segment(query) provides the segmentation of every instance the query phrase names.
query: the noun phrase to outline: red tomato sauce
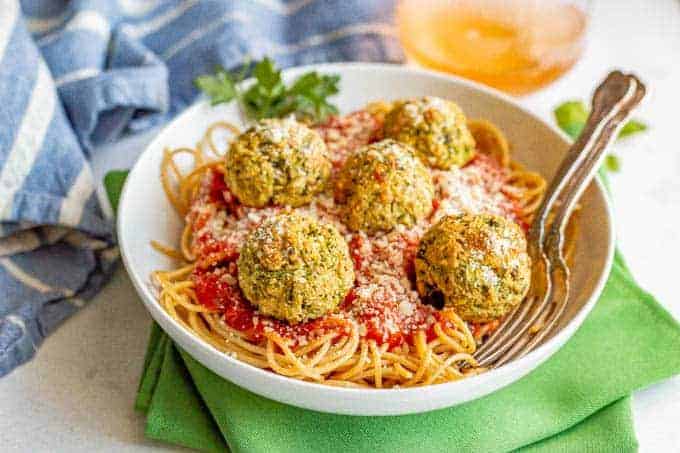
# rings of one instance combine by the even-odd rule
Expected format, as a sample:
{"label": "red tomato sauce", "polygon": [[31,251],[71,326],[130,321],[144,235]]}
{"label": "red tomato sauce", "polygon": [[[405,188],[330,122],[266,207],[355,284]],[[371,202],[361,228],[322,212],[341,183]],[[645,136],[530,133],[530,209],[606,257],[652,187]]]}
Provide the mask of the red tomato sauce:
{"label": "red tomato sauce", "polygon": [[[371,293],[370,297],[365,296],[359,301],[356,293],[363,288],[357,282],[336,312],[318,319],[293,325],[261,314],[246,299],[239,288],[236,262],[239,256],[237,240],[212,225],[218,215],[225,212],[230,218],[248,220],[254,210],[240,204],[225,182],[223,173],[216,168],[207,172],[187,217],[192,226],[192,252],[197,256],[197,265],[191,276],[198,302],[211,311],[220,313],[225,323],[232,328],[244,333],[251,341],[259,342],[271,331],[288,340],[291,347],[300,347],[327,333],[337,333],[339,337],[350,334],[352,321],[359,325],[359,332],[363,339],[373,340],[380,345],[387,344],[390,349],[406,344],[413,345],[414,334],[419,331],[425,331],[428,342],[436,337],[434,325],[449,322],[433,307],[419,302],[403,305],[405,300],[396,300],[389,291]],[[331,117],[325,124],[314,127],[326,141],[335,169],[339,168],[349,153],[358,147],[379,140],[382,127],[381,121],[367,112],[359,111],[343,117]],[[479,170],[482,175],[482,183],[489,186],[489,191],[498,193],[509,173],[490,156],[478,155],[468,165]],[[354,233],[348,244],[357,277],[370,270],[374,253],[370,239]],[[403,257],[394,268],[402,268],[408,281],[415,282],[414,260],[418,245],[418,239],[405,235],[397,240],[398,253],[403,253]],[[526,225],[520,220],[519,208],[510,196],[499,206],[507,215],[526,229]],[[496,322],[485,330],[483,325],[471,325],[473,333],[490,331],[498,327]],[[433,214],[440,209],[440,200],[434,199]]]}
{"label": "red tomato sauce", "polygon": [[244,333],[252,341],[260,341],[265,338],[265,332],[274,332],[284,338],[292,341],[293,346],[297,346],[302,338],[311,339],[327,333],[334,332],[345,335],[349,333],[350,323],[341,317],[333,315],[306,322],[293,325],[260,314],[244,297],[237,283],[237,272],[235,262],[231,262],[221,267],[209,270],[195,269],[191,277],[194,284],[194,290],[199,303],[210,310],[222,313],[225,323],[232,328]]}

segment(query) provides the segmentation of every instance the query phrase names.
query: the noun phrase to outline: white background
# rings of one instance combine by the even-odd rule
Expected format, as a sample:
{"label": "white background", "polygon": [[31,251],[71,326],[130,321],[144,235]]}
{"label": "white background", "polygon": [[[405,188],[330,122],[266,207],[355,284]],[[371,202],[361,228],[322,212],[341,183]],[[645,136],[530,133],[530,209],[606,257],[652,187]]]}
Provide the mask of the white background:
{"label": "white background", "polygon": [[[648,84],[649,95],[638,113],[652,128],[649,132],[616,146],[623,165],[621,173],[612,178],[619,244],[640,284],[653,293],[676,318],[680,320],[679,279],[677,261],[680,256],[680,3],[676,0],[603,0],[594,2],[591,32],[586,54],[574,70],[546,90],[522,99],[527,106],[549,120],[553,107],[567,99],[578,98],[587,99],[597,82],[612,68],[634,71]],[[45,342],[34,360],[0,380],[0,451],[138,451],[170,448],[165,445],[146,440],[143,435],[144,419],[132,410],[148,334],[150,320],[123,270],[119,269],[113,280],[91,304],[73,317]],[[635,427],[642,452],[680,452],[680,376],[634,393]],[[101,178],[106,168],[129,168],[154,133],[150,132],[101,149],[94,162],[96,178]]]}

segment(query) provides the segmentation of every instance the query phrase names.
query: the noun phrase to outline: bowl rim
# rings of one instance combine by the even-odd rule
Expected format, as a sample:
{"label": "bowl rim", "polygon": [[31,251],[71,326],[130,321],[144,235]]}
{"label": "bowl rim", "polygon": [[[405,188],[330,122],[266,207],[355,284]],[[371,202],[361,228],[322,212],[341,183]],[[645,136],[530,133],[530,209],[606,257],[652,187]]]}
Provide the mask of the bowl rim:
{"label": "bowl rim", "polygon": [[[604,213],[609,229],[605,266],[587,301],[571,320],[547,341],[523,357],[480,374],[455,381],[418,387],[379,389],[374,388],[366,389],[333,386],[286,377],[273,372],[255,367],[216,349],[184,328],[160,306],[149,285],[149,276],[143,276],[132,267],[125,235],[121,234],[127,222],[126,209],[130,188],[130,182],[141,167],[141,162],[157,148],[166,131],[183,123],[198,109],[207,104],[206,98],[201,96],[178,116],[161,128],[152,140],[139,155],[126,180],[121,194],[116,224],[122,260],[135,288],[149,312],[165,331],[163,324],[170,323],[183,340],[194,345],[204,353],[229,362],[270,380],[275,384],[297,387],[296,391],[317,390],[340,395],[360,395],[373,396],[384,394],[403,396],[422,394],[423,390],[435,388],[448,392],[458,387],[469,386],[506,375],[516,374],[506,385],[519,379],[537,367],[554,353],[561,348],[583,322],[599,298],[609,277],[613,263],[615,248],[615,228],[612,204],[603,184],[597,176],[593,181],[604,202]],[[460,77],[431,70],[405,65],[385,63],[341,62],[314,64],[288,68],[282,71],[283,78],[293,77],[300,73],[314,70],[325,73],[348,68],[363,71],[410,73],[460,85],[501,100],[552,130],[568,145],[572,140],[559,129],[522,105],[515,99],[495,89]],[[213,368],[195,357],[200,362],[208,368]],[[250,79],[245,79],[244,84],[252,83]],[[415,412],[406,410],[398,413],[410,413]]]}

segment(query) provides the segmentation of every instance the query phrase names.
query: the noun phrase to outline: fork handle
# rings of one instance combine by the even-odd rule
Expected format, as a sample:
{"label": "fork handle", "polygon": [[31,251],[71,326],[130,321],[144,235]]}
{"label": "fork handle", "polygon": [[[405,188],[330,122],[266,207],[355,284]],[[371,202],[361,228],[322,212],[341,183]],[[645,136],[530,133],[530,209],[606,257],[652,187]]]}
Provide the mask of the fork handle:
{"label": "fork handle", "polygon": [[[560,319],[567,305],[570,293],[569,286],[569,271],[562,252],[565,228],[575,204],[601,164],[606,150],[632,111],[640,102],[645,94],[645,87],[635,76],[613,71],[597,89],[593,97],[591,113],[582,134],[572,146],[557,174],[562,177],[551,186],[549,194],[551,200],[543,203],[541,207],[542,217],[537,217],[530,232],[540,236],[529,239],[538,239],[537,245],[542,253],[545,261],[548,277],[546,302],[558,301],[544,319],[544,326],[524,344],[516,343],[495,364],[499,366],[525,354],[543,341]],[[554,203],[559,199],[561,203],[557,209],[546,238],[543,237],[546,217]],[[534,323],[536,315],[540,315],[545,307],[543,304],[541,309],[537,310],[529,324]]]}
{"label": "fork handle", "polygon": [[[565,303],[569,296],[569,272],[562,253],[563,232],[575,203],[596,172],[604,157],[604,152],[625,120],[644,97],[645,91],[644,85],[634,76],[614,71],[597,88],[593,97],[591,113],[582,133],[569,150],[553,178],[531,226],[528,236],[529,253],[532,258],[541,260],[545,272],[542,279],[532,274],[532,287],[541,285],[546,295],[538,308],[518,307],[477,352],[476,357],[483,366],[495,363],[499,365],[528,352],[546,336],[561,316],[566,304],[560,304],[550,314],[544,327],[525,343],[518,343],[528,330],[542,315],[555,290],[560,290]],[[545,233],[548,215],[552,212],[558,200],[562,201],[551,224],[547,239]]]}
{"label": "fork handle", "polygon": [[540,207],[529,231],[529,242],[543,246],[547,217],[562,195],[563,208],[560,211],[562,219],[556,218],[554,223],[559,226],[567,218],[575,203],[598,169],[604,157],[604,151],[614,139],[619,130],[634,108],[639,104],[645,93],[645,86],[633,75],[613,70],[596,90],[592,102],[592,109],[582,133],[571,147],[548,188],[543,202]]}

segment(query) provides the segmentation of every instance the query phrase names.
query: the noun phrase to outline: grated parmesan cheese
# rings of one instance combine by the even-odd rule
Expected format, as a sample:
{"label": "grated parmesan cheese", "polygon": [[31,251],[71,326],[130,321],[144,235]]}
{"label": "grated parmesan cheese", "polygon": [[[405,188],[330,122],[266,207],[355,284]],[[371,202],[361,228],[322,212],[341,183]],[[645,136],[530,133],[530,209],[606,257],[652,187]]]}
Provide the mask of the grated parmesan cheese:
{"label": "grated parmesan cheese", "polygon": [[[508,175],[490,159],[480,156],[464,167],[446,171],[430,169],[435,187],[435,204],[431,215],[411,228],[400,225],[389,232],[381,232],[370,236],[362,232],[351,232],[340,220],[339,209],[330,193],[321,194],[309,205],[294,210],[334,225],[346,240],[355,263],[356,284],[352,291],[355,299],[331,317],[357,322],[362,338],[378,330],[384,342],[397,333],[408,334],[416,330],[430,328],[436,321],[436,310],[421,303],[414,284],[412,272],[413,261],[420,238],[435,223],[445,215],[464,213],[486,213],[500,215],[514,219],[514,204],[501,190]],[[238,253],[250,231],[266,219],[281,211],[282,207],[251,208],[240,205],[230,211],[207,197],[212,179],[221,176],[213,170],[201,181],[201,187],[188,215],[196,227],[193,233],[192,251],[199,257],[217,247],[228,247]],[[335,169],[339,169],[349,154],[359,147],[380,138],[381,122],[366,111],[358,111],[343,117],[335,117],[316,128],[326,143]],[[262,324],[264,332],[272,331],[273,320],[257,315],[252,318],[253,325]],[[303,345],[322,332],[314,331],[294,338],[296,344]],[[509,247],[508,238],[497,238],[492,245],[495,250],[501,252]],[[234,272],[220,276],[228,285],[239,286]],[[484,271],[485,278],[493,287],[498,278],[489,268]],[[227,190],[224,197],[227,202],[233,201]],[[277,324],[278,332],[286,328]],[[282,137],[271,137],[276,141]]]}

